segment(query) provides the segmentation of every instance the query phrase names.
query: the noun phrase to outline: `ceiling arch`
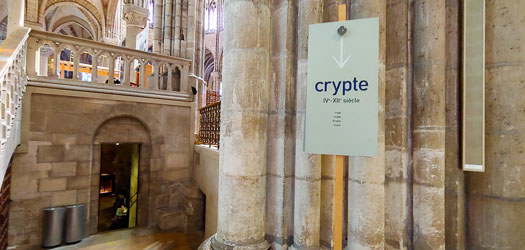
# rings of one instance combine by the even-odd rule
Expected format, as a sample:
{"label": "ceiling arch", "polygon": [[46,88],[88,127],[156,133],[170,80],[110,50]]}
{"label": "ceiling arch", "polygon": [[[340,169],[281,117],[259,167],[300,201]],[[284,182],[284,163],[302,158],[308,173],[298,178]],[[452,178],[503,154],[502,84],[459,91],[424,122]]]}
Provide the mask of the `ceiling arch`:
{"label": "ceiling arch", "polygon": [[41,21],[41,22],[46,28],[46,30],[52,32],[56,30],[56,27],[68,21],[74,20],[80,25],[87,29],[86,30],[90,31],[94,39],[98,40],[103,33],[103,28],[98,21],[96,15],[84,6],[79,5],[78,3],[66,2],[60,2],[54,4],[47,8]]}
{"label": "ceiling arch", "polygon": [[51,9],[56,8],[63,6],[71,6],[72,4],[86,13],[89,13],[89,16],[92,16],[100,30],[100,34],[104,34],[105,30],[105,26],[106,20],[102,7],[102,3],[98,0],[96,0],[96,4],[91,3],[95,0],[89,1],[87,0],[42,0],[39,11],[39,23],[45,23],[45,18]]}
{"label": "ceiling arch", "polygon": [[66,21],[60,25],[57,26],[52,32],[56,33],[73,36],[86,39],[94,40],[95,37],[91,30],[83,24],[78,22],[77,20],[68,20],[70,21]]}
{"label": "ceiling arch", "polygon": [[56,32],[60,30],[64,26],[69,25],[75,23],[79,25],[83,28],[90,33],[93,38],[97,37],[94,32],[95,30],[90,23],[82,19],[77,16],[65,16],[67,17],[63,17],[58,20],[54,22],[53,26],[52,27],[51,26],[49,31],[54,32]]}
{"label": "ceiling arch", "polygon": [[120,1],[110,0],[102,0],[105,1],[103,4],[105,7],[106,19],[106,30],[111,30],[115,23],[115,19],[117,16],[117,10],[119,2]]}

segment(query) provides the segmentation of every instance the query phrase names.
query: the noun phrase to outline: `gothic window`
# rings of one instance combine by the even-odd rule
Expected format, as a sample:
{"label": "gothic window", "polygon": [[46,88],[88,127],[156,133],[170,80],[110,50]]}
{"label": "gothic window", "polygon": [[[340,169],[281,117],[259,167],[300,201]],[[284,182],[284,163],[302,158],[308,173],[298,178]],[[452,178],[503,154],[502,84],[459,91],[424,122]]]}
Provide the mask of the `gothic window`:
{"label": "gothic window", "polygon": [[215,0],[206,0],[205,5],[205,18],[204,23],[205,31],[208,32],[213,32],[217,30],[217,19],[218,15],[217,10],[217,5]]}
{"label": "gothic window", "polygon": [[152,27],[153,27],[154,21],[154,1],[152,0],[148,2],[147,8],[149,12],[148,19],[147,21],[149,26]]}

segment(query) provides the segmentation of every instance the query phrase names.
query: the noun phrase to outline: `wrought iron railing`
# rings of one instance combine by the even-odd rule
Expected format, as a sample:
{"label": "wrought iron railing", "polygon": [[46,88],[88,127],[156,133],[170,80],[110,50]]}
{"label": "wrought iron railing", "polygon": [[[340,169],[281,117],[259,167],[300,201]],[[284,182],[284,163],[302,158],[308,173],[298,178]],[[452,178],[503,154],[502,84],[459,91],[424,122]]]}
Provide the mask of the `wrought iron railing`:
{"label": "wrought iron railing", "polygon": [[200,109],[200,117],[199,140],[199,144],[206,144],[211,146],[215,146],[219,147],[220,137],[220,118],[221,102],[217,102],[207,106]]}
{"label": "wrought iron railing", "polygon": [[208,90],[206,92],[206,104],[207,106],[213,104],[217,102],[220,102],[220,97],[221,99],[220,93],[218,91],[214,91]]}

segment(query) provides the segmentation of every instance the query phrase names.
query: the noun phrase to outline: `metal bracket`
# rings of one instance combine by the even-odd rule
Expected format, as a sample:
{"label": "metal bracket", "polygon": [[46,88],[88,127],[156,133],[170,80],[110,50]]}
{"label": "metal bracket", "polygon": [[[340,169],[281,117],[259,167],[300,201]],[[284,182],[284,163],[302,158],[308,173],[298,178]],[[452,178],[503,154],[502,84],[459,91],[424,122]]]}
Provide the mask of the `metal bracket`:
{"label": "metal bracket", "polygon": [[347,32],[347,28],[343,26],[340,26],[337,30],[337,32],[340,33],[338,34],[342,36]]}

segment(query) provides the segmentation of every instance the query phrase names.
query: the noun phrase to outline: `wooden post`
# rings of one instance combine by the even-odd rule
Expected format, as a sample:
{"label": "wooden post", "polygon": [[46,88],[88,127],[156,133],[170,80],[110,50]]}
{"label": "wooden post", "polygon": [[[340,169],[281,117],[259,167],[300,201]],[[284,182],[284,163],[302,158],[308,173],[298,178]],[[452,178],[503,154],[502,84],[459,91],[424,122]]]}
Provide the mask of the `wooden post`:
{"label": "wooden post", "polygon": [[[344,156],[340,155],[336,155],[335,176],[335,180],[334,203],[334,224],[333,222],[334,228],[333,232],[334,234],[334,250],[342,250],[343,225],[343,177],[344,173],[343,168],[344,160]],[[340,4],[338,7],[338,21],[346,21],[346,4]]]}

